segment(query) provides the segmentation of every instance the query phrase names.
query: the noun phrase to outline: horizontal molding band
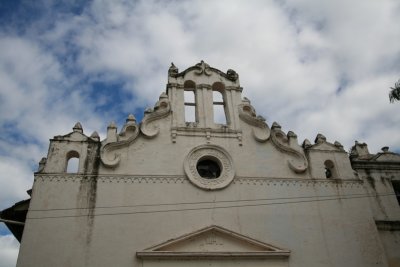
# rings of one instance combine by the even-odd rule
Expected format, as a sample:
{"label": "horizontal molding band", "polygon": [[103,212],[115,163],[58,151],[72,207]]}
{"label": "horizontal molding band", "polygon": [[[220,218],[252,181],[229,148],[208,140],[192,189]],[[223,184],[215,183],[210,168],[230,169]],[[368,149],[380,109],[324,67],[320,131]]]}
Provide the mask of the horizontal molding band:
{"label": "horizontal molding band", "polygon": [[386,162],[384,161],[380,162],[362,161],[358,161],[352,160],[351,162],[352,168],[356,170],[361,169],[366,169],[385,170],[383,171],[392,170],[400,170],[400,166],[399,162]]}
{"label": "horizontal molding band", "polygon": [[287,258],[291,255],[289,251],[275,252],[264,251],[256,252],[180,252],[167,251],[163,252],[137,252],[136,254],[138,258],[149,259],[155,258],[157,259],[166,258],[187,259],[194,258],[199,259],[204,258],[202,259],[215,258],[276,258]]}
{"label": "horizontal molding band", "polygon": [[[190,183],[189,179],[185,176],[171,175],[108,175],[95,175],[73,174],[45,174],[41,173],[39,174],[35,174],[35,181],[39,181],[43,182],[47,181],[56,182],[80,182],[85,181],[90,182],[95,177],[99,183],[133,183],[137,184],[144,183],[160,183],[175,184]],[[238,185],[257,185],[280,186],[287,185],[311,186],[315,185],[324,186],[347,187],[360,186],[364,183],[362,180],[348,179],[344,180],[340,179],[316,179],[294,178],[278,178],[256,177],[241,177],[236,176],[231,183]]]}

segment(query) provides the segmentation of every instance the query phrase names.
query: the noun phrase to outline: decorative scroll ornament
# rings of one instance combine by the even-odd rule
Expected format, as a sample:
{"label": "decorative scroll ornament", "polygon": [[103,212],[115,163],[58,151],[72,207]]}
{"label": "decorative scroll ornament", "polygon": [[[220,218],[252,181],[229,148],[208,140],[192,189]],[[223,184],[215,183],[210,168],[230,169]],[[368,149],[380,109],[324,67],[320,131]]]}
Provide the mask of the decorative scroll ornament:
{"label": "decorative scroll ornament", "polygon": [[195,73],[195,74],[199,75],[204,74],[208,76],[212,75],[211,74],[211,70],[209,65],[207,64],[202,60],[200,60],[202,61],[194,66],[198,69]]}
{"label": "decorative scroll ornament", "polygon": [[239,77],[239,76],[236,71],[232,70],[233,69],[228,69],[227,72],[227,78],[232,81],[236,81]]}
{"label": "decorative scroll ornament", "polygon": [[[192,183],[196,186],[203,189],[210,190],[222,189],[230,184],[234,178],[235,172],[233,165],[233,161],[231,157],[228,152],[224,149],[218,146],[212,145],[203,145],[193,148],[186,157],[184,163],[184,169],[187,176]],[[206,160],[213,161],[219,165],[220,169],[220,176],[212,179],[204,178],[200,175],[197,169],[197,165],[201,160]]]}
{"label": "decorative scroll ornament", "polygon": [[252,133],[254,138],[259,142],[265,142],[269,139],[270,135],[270,130],[268,126],[265,122],[265,119],[261,116],[256,116],[256,113],[254,108],[250,103],[250,101],[246,98],[241,102],[243,103],[239,105],[239,116],[243,121],[252,126]]}
{"label": "decorative scroll ornament", "polygon": [[308,162],[304,154],[295,149],[290,146],[289,138],[298,138],[293,132],[289,132],[286,137],[284,133],[281,129],[281,127],[278,123],[274,122],[272,126],[271,137],[272,142],[279,150],[292,156],[295,159],[289,159],[288,162],[290,169],[297,173],[303,173],[308,167]]}
{"label": "decorative scroll ornament", "polygon": [[171,107],[170,102],[166,93],[165,92],[160,95],[159,100],[156,104],[154,108],[155,109],[148,109],[145,111],[145,115],[142,121],[140,128],[141,132],[147,137],[151,138],[156,136],[159,132],[159,127],[153,123],[155,121],[166,117],[170,114],[171,110]]}
{"label": "decorative scroll ornament", "polygon": [[114,151],[122,147],[127,146],[136,140],[139,134],[139,125],[136,124],[136,120],[131,113],[126,121],[126,123],[123,127],[119,136],[119,141],[115,142],[108,143],[102,147],[100,155],[101,159],[103,163],[106,167],[114,167],[118,165],[120,161],[120,155]]}

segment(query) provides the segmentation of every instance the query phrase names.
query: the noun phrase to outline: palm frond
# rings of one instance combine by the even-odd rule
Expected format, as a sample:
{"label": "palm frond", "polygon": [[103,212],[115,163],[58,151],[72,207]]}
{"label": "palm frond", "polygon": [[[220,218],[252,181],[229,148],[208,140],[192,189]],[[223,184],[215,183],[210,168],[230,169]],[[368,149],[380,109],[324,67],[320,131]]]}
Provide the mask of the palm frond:
{"label": "palm frond", "polygon": [[393,103],[395,101],[400,101],[400,79],[399,81],[395,83],[395,87],[391,87],[391,89],[389,93],[389,97],[390,103]]}

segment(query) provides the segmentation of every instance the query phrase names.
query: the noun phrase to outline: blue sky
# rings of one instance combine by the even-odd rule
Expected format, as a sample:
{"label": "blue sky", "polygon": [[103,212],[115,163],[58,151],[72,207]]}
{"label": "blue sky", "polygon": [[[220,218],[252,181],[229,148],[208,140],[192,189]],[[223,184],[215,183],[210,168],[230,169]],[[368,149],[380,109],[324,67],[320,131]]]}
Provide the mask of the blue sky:
{"label": "blue sky", "polygon": [[[312,141],[318,133],[324,134],[330,142],[340,141],[348,151],[356,140],[367,143],[371,153],[379,152],[380,148],[387,145],[391,151],[400,152],[400,103],[389,104],[388,91],[400,77],[400,2],[395,0],[313,1],[309,0],[187,1],[103,1],[1,0],[0,8],[0,210],[28,197],[25,191],[32,187],[33,175],[41,158],[46,156],[50,137],[69,133],[76,122],[80,120],[87,136],[96,130],[103,139],[108,124],[114,120],[120,129],[128,115],[132,112],[140,122],[145,108],[153,106],[167,83],[167,71],[172,61],[182,71],[202,60],[223,71],[233,69],[238,72],[244,96],[250,99],[258,114],[266,118],[269,125],[276,121],[282,125],[284,131],[294,130],[301,142],[306,138]],[[19,245],[0,223],[0,267],[14,266]]]}

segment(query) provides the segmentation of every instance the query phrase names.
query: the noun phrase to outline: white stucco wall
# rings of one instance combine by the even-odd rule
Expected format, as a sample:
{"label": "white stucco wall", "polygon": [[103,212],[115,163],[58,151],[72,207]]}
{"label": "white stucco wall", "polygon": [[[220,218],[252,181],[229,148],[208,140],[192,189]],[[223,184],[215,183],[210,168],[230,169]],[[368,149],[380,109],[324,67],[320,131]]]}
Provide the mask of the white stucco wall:
{"label": "white stucco wall", "polygon": [[[32,198],[27,218],[17,266],[97,266],[184,266],[294,266],[298,267],[345,266],[389,266],[387,257],[394,259],[393,242],[388,239],[382,241],[374,220],[380,215],[369,184],[361,175],[355,176],[347,154],[339,143],[332,144],[320,136],[316,143],[300,146],[294,133],[284,132],[278,124],[266,123],[256,114],[248,99],[242,99],[239,80],[203,65],[190,68],[181,74],[169,74],[168,95],[162,94],[154,109],[147,112],[140,126],[131,116],[118,135],[114,125],[109,125],[107,138],[100,143],[93,138],[86,137],[79,129],[68,135],[52,139],[45,167],[35,175]],[[135,254],[153,246],[214,224],[255,240],[289,250],[291,254],[287,260],[255,259],[174,259],[139,259]],[[203,188],[197,186],[188,170],[191,150],[206,147],[199,152],[219,161],[223,174],[232,174],[233,179],[218,189],[211,184]],[[183,85],[186,79],[195,80],[198,98],[198,123],[186,124],[183,120]],[[229,113],[228,125],[215,125],[209,110],[213,86],[217,81],[225,86],[225,109]],[[72,149],[80,153],[80,171],[76,174],[65,174],[66,155]],[[333,179],[325,178],[325,160],[332,160],[337,176]],[[393,199],[384,202],[395,211]],[[381,184],[374,189],[380,193]],[[390,252],[384,250],[388,245]]]}

